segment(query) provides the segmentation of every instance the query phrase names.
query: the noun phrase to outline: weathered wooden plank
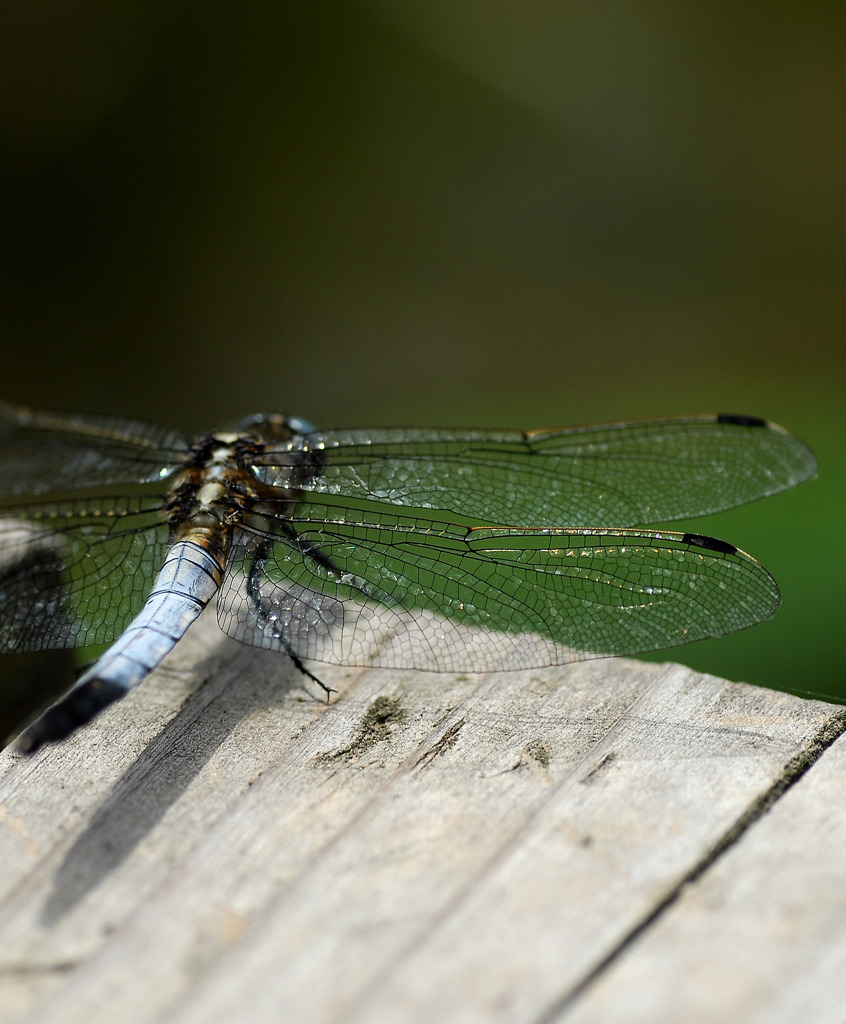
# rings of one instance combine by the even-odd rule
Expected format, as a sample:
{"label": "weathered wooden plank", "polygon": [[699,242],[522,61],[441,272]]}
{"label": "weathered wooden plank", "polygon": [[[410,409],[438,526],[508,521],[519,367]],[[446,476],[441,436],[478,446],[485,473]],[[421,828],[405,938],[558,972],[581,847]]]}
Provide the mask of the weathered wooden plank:
{"label": "weathered wooden plank", "polygon": [[561,1003],[654,912],[837,718],[837,708],[697,675],[679,666],[608,660],[558,670],[471,677],[326,669],[321,676],[339,692],[330,705],[305,694],[284,658],[242,648],[216,636],[213,620],[198,623],[153,679],[73,740],[25,762],[8,752],[0,756],[0,1020],[77,1021],[328,1021],[533,1020]]}
{"label": "weathered wooden plank", "polygon": [[685,889],[676,903],[581,994],[573,1013],[561,1016],[569,1022],[618,1021],[645,1022],[666,1021],[786,1024],[842,1021],[846,1004],[846,826],[846,741],[842,737],[724,856]]}

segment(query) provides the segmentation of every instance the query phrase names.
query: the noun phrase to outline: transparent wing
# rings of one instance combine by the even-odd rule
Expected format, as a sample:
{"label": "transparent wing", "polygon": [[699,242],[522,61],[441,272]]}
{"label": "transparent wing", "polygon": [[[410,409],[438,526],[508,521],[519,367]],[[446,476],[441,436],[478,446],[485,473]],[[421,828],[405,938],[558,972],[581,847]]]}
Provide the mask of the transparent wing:
{"label": "transparent wing", "polygon": [[302,658],[339,664],[454,671],[476,671],[540,666],[602,655],[620,655],[661,649],[742,629],[773,615],[779,603],[778,587],[764,568],[731,545],[691,535],[634,531],[466,528],[428,518],[385,515],[356,522],[319,520],[314,507],[294,522],[290,536],[270,538],[243,530],[236,541],[217,604],[221,629],[246,644],[286,651]]}
{"label": "transparent wing", "polygon": [[[586,527],[643,525],[713,513],[789,488],[815,474],[816,462],[810,448],[778,426],[756,418],[740,416],[701,416],[544,431],[413,430],[329,431],[297,436],[289,443],[270,446],[256,461],[256,470],[265,482],[279,486],[294,476],[306,494],[321,494],[325,504],[343,508],[349,500],[369,499],[408,507],[447,510],[468,520],[489,525]],[[295,476],[307,457],[313,469],[309,477]]]}
{"label": "transparent wing", "polygon": [[0,654],[93,645],[111,641],[122,631],[142,605],[167,549],[169,532],[163,521],[161,494],[56,501],[22,500],[0,520]]}
{"label": "transparent wing", "polygon": [[181,464],[188,446],[187,441],[178,433],[143,422],[118,418],[42,413],[0,402],[0,510],[7,498],[31,494],[51,494],[123,483],[133,483],[157,480]]}

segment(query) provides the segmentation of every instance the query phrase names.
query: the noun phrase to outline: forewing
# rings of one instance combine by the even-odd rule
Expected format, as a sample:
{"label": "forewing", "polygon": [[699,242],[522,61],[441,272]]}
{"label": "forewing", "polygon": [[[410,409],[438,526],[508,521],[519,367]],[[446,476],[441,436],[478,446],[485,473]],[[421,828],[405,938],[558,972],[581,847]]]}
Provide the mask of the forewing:
{"label": "forewing", "polygon": [[189,444],[179,433],[140,421],[118,418],[44,413],[0,403],[0,510],[6,504],[5,499],[26,495],[45,495],[125,483],[137,483],[159,480],[181,464]]}
{"label": "forewing", "polygon": [[[815,457],[804,443],[777,426],[756,418],[735,416],[701,416],[544,431],[411,430],[325,431],[296,437],[289,444],[272,447],[256,459],[257,470],[266,482],[281,485],[293,477],[306,494],[323,494],[326,505],[373,500],[414,508],[447,510],[471,522],[488,525],[594,527],[636,526],[713,513],[789,488],[815,474]],[[306,459],[313,468],[309,476],[295,471]]]}
{"label": "forewing", "polygon": [[15,516],[0,518],[0,653],[10,653],[93,645],[111,641],[122,631],[143,604],[167,548],[169,531],[163,520],[161,496],[138,496],[121,498],[18,502]]}
{"label": "forewing", "polygon": [[313,514],[294,521],[292,535],[269,539],[243,532],[233,550],[218,604],[220,627],[243,643],[290,652],[303,659],[342,664],[452,671],[473,671],[526,668],[604,655],[623,655],[669,647],[742,629],[768,617],[778,608],[778,587],[763,567],[729,545],[690,535],[638,531],[464,528],[431,519],[382,516],[381,520],[318,522]]}

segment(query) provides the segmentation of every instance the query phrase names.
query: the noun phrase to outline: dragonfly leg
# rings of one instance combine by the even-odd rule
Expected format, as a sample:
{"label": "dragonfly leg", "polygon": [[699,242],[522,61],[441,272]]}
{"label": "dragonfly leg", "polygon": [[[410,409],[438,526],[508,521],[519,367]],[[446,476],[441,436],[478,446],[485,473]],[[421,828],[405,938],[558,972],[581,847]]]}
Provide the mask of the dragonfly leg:
{"label": "dragonfly leg", "polygon": [[[261,593],[261,587],[264,570],[272,546],[270,540],[264,540],[258,546],[253,554],[247,581],[247,589],[249,597],[257,613],[266,623],[269,619],[272,610],[264,603]],[[280,634],[277,638],[281,647],[291,660],[299,672],[318,685],[325,692],[327,700],[335,691],[307,669],[299,656],[293,648],[288,637]]]}
{"label": "dragonfly leg", "polygon": [[282,643],[286,653],[300,673],[304,675],[319,686],[324,692],[328,701],[332,693],[337,692],[330,687],[306,668],[300,658],[291,648],[289,644]]}

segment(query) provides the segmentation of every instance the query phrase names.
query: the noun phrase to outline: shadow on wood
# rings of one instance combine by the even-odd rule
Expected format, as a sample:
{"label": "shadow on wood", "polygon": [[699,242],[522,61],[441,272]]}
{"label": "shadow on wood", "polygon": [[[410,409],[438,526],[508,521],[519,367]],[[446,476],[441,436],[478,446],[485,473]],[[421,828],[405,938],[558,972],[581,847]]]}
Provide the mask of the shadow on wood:
{"label": "shadow on wood", "polygon": [[[8,750],[0,756],[0,1018],[97,1022],[384,1021],[678,1020],[681,999],[687,1020],[749,1020],[751,992],[759,1009],[777,1001],[761,978],[778,962],[777,986],[791,979],[786,937],[773,928],[754,930],[754,902],[744,901],[744,952],[726,958],[717,937],[734,928],[731,889],[766,881],[755,863],[727,871],[826,770],[841,783],[843,709],[704,676],[680,667],[608,659],[549,670],[475,676],[327,669],[320,675],[338,691],[330,705],[303,690],[286,659],[233,645],[206,616],[144,685],[69,741],[25,761]],[[846,897],[833,885],[825,941],[846,947]],[[829,835],[814,851],[844,881],[839,855],[846,829],[829,819]],[[792,929],[804,909],[801,874],[787,874],[768,905],[790,898]],[[825,808],[811,801],[802,818],[808,836]],[[733,987],[715,986],[708,962],[733,975]],[[685,926],[686,906],[712,929]],[[718,900],[696,905],[696,893],[712,892],[718,877]],[[846,982],[829,985],[830,999],[842,1000]],[[673,974],[658,969],[668,955],[672,952]]]}

